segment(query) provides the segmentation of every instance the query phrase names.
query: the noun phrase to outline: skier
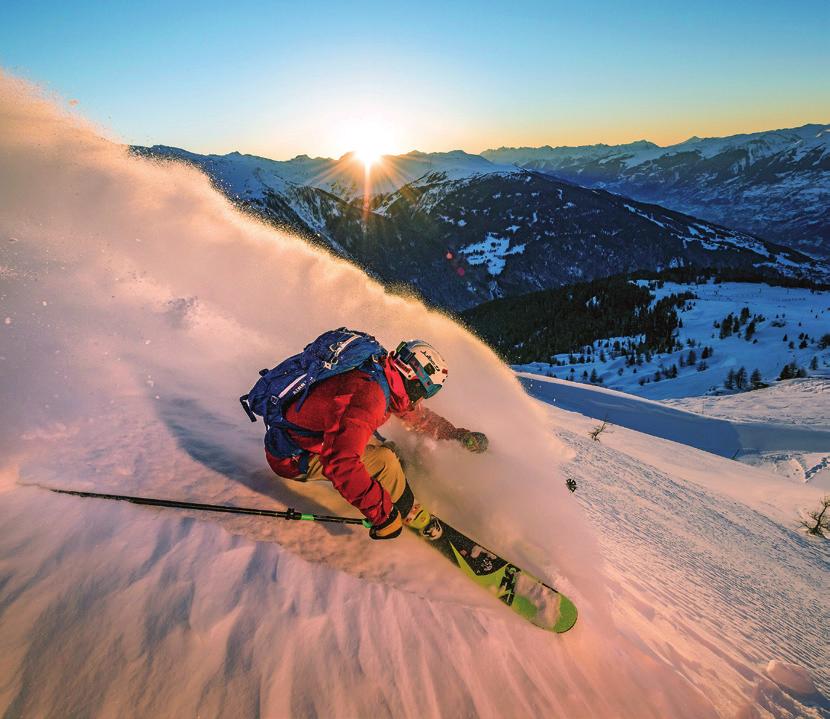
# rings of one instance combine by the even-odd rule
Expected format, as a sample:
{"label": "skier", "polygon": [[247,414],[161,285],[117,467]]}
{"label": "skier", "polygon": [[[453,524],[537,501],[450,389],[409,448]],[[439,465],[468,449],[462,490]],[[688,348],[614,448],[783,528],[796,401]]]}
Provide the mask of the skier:
{"label": "skier", "polygon": [[278,457],[270,450],[266,435],[266,458],[272,470],[281,477],[301,481],[329,480],[337,490],[371,522],[370,535],[372,539],[392,539],[400,535],[404,523],[416,525],[420,509],[407,482],[400,460],[389,444],[376,444],[371,441],[378,428],[393,414],[409,428],[439,440],[457,440],[470,452],[485,452],[488,446],[487,437],[482,433],[456,427],[446,419],[422,406],[422,400],[434,396],[442,387],[448,375],[446,363],[434,347],[420,339],[400,343],[396,351],[378,358],[377,365],[388,385],[388,403],[385,388],[362,366],[324,379],[313,385],[299,408],[296,402],[287,407],[283,416],[295,428],[285,430],[291,441],[303,450],[302,454],[288,457]]}

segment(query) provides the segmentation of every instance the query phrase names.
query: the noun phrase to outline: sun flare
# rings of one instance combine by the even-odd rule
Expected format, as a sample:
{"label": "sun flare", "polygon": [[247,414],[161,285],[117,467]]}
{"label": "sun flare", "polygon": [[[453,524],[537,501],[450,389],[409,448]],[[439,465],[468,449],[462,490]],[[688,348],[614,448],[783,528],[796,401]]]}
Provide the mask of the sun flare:
{"label": "sun flare", "polygon": [[367,172],[374,166],[382,162],[384,154],[393,154],[395,143],[391,126],[380,119],[374,118],[361,118],[344,125],[341,131],[343,144],[365,168]]}
{"label": "sun flare", "polygon": [[382,157],[383,153],[377,149],[371,148],[363,148],[355,151],[355,155],[358,160],[363,163],[367,170],[380,161]]}

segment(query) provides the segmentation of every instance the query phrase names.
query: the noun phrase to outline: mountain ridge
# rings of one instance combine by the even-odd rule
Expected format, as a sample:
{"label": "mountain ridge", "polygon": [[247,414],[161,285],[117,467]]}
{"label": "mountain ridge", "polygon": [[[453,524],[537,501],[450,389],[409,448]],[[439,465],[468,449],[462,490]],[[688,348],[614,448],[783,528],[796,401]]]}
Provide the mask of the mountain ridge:
{"label": "mountain ridge", "polygon": [[830,257],[830,124],[809,123],[799,127],[708,138],[692,137],[680,143],[663,147],[642,145],[642,141],[621,145],[594,145],[578,147],[503,148],[481,152],[488,159],[542,172],[592,188],[601,188],[645,202],[652,202],[720,224],[767,237],[819,256]]}
{"label": "mountain ridge", "polygon": [[200,166],[232,201],[270,222],[289,229],[355,263],[386,284],[412,288],[431,303],[449,310],[462,310],[488,300],[629,271],[693,265],[741,268],[796,276],[827,275],[827,268],[798,252],[747,233],[742,233],[652,204],[642,203],[598,189],[588,189],[545,173],[507,166],[495,166],[487,172],[440,170],[431,170],[393,192],[347,201],[326,189],[289,182],[279,176],[271,177],[267,167],[241,159],[216,158],[145,148],[137,152],[162,159],[187,160]]}

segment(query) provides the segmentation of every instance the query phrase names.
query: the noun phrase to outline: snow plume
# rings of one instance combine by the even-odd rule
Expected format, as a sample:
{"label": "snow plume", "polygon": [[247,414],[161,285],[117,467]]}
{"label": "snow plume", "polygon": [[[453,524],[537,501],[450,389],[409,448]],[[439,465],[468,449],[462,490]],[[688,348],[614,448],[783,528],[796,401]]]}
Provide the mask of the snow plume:
{"label": "snow plume", "polygon": [[[22,436],[38,447],[51,436],[63,446],[104,406],[147,401],[160,421],[190,423],[183,431],[215,424],[217,445],[230,445],[250,439],[251,460],[261,461],[261,424],[251,428],[236,400],[256,380],[258,369],[296,352],[322,331],[343,325],[369,331],[391,348],[402,338],[423,337],[441,349],[451,367],[447,390],[428,404],[458,424],[484,431],[492,438],[492,453],[486,457],[471,456],[459,447],[427,443],[418,453],[434,472],[422,492],[449,513],[466,511],[468,495],[475,494],[475,511],[488,523],[507,513],[521,521],[520,534],[544,537],[549,550],[564,533],[589,547],[575,504],[570,501],[558,468],[567,452],[547,433],[543,414],[521,389],[513,374],[481,343],[449,319],[414,300],[390,295],[358,270],[298,240],[240,215],[194,169],[174,164],[157,164],[130,156],[124,147],[106,141],[8,78],[3,85],[2,204],[3,263],[16,274],[4,280],[3,330],[7,400],[3,404],[4,452],[20,446]],[[562,545],[560,564],[567,575],[582,580],[584,560],[596,561],[590,553],[571,563]],[[138,434],[119,437],[112,450],[142,443]],[[522,483],[521,500],[511,504],[505,485]],[[452,476],[440,476],[447,462]]]}
{"label": "snow plume", "polygon": [[[521,714],[705,716],[699,696],[658,659],[621,636],[609,620],[600,557],[560,469],[570,454],[551,434],[549,420],[491,351],[452,321],[409,298],[391,295],[356,268],[239,213],[193,168],[138,159],[19,80],[0,75],[0,427],[2,628],[8,679],[0,698],[11,714],[253,715],[491,715]],[[236,401],[263,368],[296,351],[321,331],[342,325],[371,331],[388,347],[410,336],[429,340],[445,355],[451,368],[447,388],[430,405],[456,423],[488,433],[492,451],[483,457],[466,454],[459,446],[420,440],[392,425],[388,432],[404,446],[417,496],[445,518],[565,590],[579,603],[583,619],[574,633],[558,639],[527,625],[476,588],[416,537],[371,544],[364,531],[248,518],[190,516],[53,495],[17,482],[239,504],[348,512],[352,509],[328,487],[286,484],[263,469],[261,425],[251,426]]]}

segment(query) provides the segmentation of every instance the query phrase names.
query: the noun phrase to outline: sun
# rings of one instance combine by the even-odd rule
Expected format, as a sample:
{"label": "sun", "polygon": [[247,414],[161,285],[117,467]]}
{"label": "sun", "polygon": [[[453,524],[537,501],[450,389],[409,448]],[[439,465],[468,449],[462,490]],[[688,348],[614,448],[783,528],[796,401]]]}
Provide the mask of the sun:
{"label": "sun", "polygon": [[375,164],[380,162],[383,155],[382,151],[371,147],[365,147],[355,150],[355,156],[364,166],[368,170]]}
{"label": "sun", "polygon": [[382,163],[383,155],[392,154],[395,145],[392,128],[388,122],[376,117],[362,117],[345,124],[341,129],[343,145],[354,154],[355,159],[362,164],[368,173],[372,167]]}

